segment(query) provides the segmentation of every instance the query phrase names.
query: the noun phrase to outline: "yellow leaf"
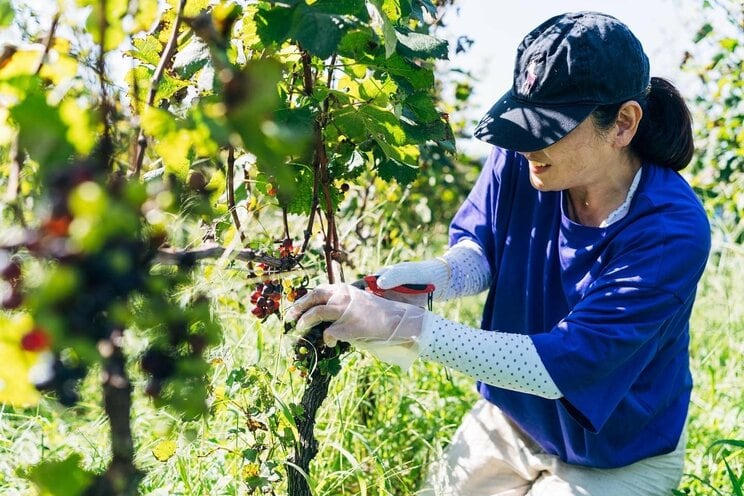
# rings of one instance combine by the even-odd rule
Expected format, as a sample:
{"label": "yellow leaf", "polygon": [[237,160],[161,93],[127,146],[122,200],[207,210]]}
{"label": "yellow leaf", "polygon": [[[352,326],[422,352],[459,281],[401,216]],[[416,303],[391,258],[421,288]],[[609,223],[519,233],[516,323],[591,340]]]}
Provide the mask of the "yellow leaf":
{"label": "yellow leaf", "polygon": [[160,139],[154,146],[155,152],[162,157],[166,172],[174,175],[182,181],[186,180],[188,174],[190,162],[188,156],[192,146],[192,142],[190,134],[187,130],[181,130],[176,132],[168,134]]}
{"label": "yellow leaf", "polygon": [[139,0],[137,13],[135,17],[135,25],[132,30],[132,32],[145,31],[149,31],[158,16],[158,0]]}
{"label": "yellow leaf", "polygon": [[63,122],[68,125],[66,136],[69,142],[73,144],[78,152],[82,155],[87,155],[93,148],[98,138],[94,122],[93,124],[90,109],[81,108],[75,100],[71,99],[65,99],[59,104],[60,116]]}
{"label": "yellow leaf", "polygon": [[250,462],[243,466],[242,473],[244,479],[250,479],[256,477],[260,474],[260,465],[255,462]]}
{"label": "yellow leaf", "polygon": [[54,85],[59,85],[68,80],[76,76],[78,68],[78,61],[75,59],[65,54],[60,53],[58,58],[53,63],[45,63],[42,67],[40,74],[43,78],[49,79]]}
{"label": "yellow leaf", "polygon": [[175,441],[171,440],[163,440],[156,445],[152,450],[153,456],[159,461],[164,462],[171,458],[174,454],[176,450],[177,445]]}
{"label": "yellow leaf", "polygon": [[5,62],[0,69],[0,80],[3,80],[22,75],[29,75],[35,72],[40,60],[41,55],[38,51],[26,50],[19,50],[12,54],[10,59]]}
{"label": "yellow leaf", "polygon": [[0,369],[0,403],[9,404],[17,408],[35,406],[41,397],[39,393],[29,380],[29,372],[32,366],[36,364],[39,354],[25,351],[20,346],[21,337],[33,328],[33,321],[28,314],[18,314],[10,318],[0,316],[0,361],[3,365]]}

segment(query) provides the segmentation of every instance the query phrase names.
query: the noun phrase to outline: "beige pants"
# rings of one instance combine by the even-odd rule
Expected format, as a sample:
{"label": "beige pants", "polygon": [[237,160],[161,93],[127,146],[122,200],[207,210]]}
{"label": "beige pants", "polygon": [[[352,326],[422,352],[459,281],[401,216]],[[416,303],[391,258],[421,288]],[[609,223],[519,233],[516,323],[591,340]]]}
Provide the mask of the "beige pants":
{"label": "beige pants", "polygon": [[600,469],[567,464],[554,455],[547,454],[500,412],[498,408],[485,400],[480,400],[466,416],[442,458],[431,466],[426,486],[417,494],[421,496],[562,496],[575,495],[602,496],[669,496],[681,479],[684,459],[685,441],[684,434],[674,452],[646,459],[624,467],[615,469]]}

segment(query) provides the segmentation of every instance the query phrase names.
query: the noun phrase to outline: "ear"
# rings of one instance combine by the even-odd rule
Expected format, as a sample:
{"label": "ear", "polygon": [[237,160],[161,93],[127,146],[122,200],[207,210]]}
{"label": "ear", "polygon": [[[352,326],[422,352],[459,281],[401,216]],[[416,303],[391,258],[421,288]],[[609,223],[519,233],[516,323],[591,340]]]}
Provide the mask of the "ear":
{"label": "ear", "polygon": [[622,104],[618,112],[615,127],[616,134],[614,135],[613,145],[620,148],[627,146],[630,144],[638,129],[639,124],[643,115],[643,111],[638,102],[631,100]]}

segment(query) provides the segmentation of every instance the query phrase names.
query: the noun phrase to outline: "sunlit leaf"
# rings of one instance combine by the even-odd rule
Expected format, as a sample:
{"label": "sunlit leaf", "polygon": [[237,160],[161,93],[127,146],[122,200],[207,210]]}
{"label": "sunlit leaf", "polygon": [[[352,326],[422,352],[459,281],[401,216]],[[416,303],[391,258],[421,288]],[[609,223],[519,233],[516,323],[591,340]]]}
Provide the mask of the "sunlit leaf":
{"label": "sunlit leaf", "polygon": [[190,133],[186,130],[182,130],[163,135],[154,145],[154,150],[162,159],[167,173],[172,174],[182,181],[186,180],[189,171],[190,159],[189,159],[192,148],[192,142]]}
{"label": "sunlit leaf", "polygon": [[133,34],[140,31],[147,31],[150,29],[157,18],[158,14],[158,0],[138,0],[137,5],[137,12],[135,16],[135,24],[132,29]]}
{"label": "sunlit leaf", "polygon": [[141,122],[142,127],[146,134],[153,136],[160,136],[175,132],[177,130],[177,126],[174,115],[164,110],[153,107],[147,107],[142,111]]}
{"label": "sunlit leaf", "polygon": [[398,39],[398,52],[405,57],[426,59],[427,58],[448,59],[448,42],[430,35],[407,30],[399,27],[396,31],[396,35]]}
{"label": "sunlit leaf", "polygon": [[74,99],[65,99],[60,104],[59,109],[61,120],[67,125],[68,129],[66,134],[68,142],[74,146],[78,154],[85,155],[91,152],[97,141],[98,137],[96,126],[91,109],[87,109],[80,107],[79,102]]}
{"label": "sunlit leaf", "polygon": [[265,45],[280,44],[288,39],[292,23],[293,8],[289,8],[279,6],[269,9],[259,9],[254,17],[256,34]]}
{"label": "sunlit leaf", "polygon": [[12,22],[14,18],[14,10],[9,0],[0,0],[0,27],[5,27],[9,26]]}
{"label": "sunlit leaf", "polygon": [[29,370],[38,362],[38,354],[25,351],[21,348],[21,338],[33,328],[33,321],[28,314],[19,314],[11,318],[0,315],[0,361],[3,365],[0,369],[0,404],[8,404],[15,407],[29,407],[37,404],[40,398],[40,394],[30,382],[29,377]]}
{"label": "sunlit leaf", "polygon": [[38,51],[26,50],[18,50],[7,56],[0,68],[0,80],[8,80],[14,77],[22,75],[30,75],[34,73],[41,59],[41,55]]}
{"label": "sunlit leaf", "polygon": [[28,93],[23,101],[11,108],[10,114],[12,119],[18,124],[20,130],[19,137],[20,144],[34,160],[45,165],[49,168],[65,163],[74,155],[74,147],[68,140],[68,127],[61,118],[58,108],[53,107],[47,103],[45,95],[38,85]]}
{"label": "sunlit leaf", "polygon": [[153,456],[160,462],[164,462],[170,459],[175,453],[177,447],[177,443],[173,440],[164,440],[161,441],[153,447],[152,452]]}
{"label": "sunlit leaf", "polygon": [[394,145],[402,145],[406,143],[406,136],[398,118],[390,111],[370,105],[364,105],[359,110],[360,114],[364,117],[367,128],[371,131],[377,141],[383,141],[387,144]]}
{"label": "sunlit leaf", "polygon": [[[208,8],[209,4],[209,0],[188,0],[185,4],[183,15],[187,17],[196,17],[201,13]],[[167,4],[170,6],[173,11],[176,11],[181,0],[167,0]]]}
{"label": "sunlit leaf", "polygon": [[82,458],[80,454],[75,453],[63,460],[50,460],[41,462],[30,469],[28,477],[36,486],[40,496],[82,496],[92,481],[94,476],[80,467]]}
{"label": "sunlit leaf", "polygon": [[138,37],[133,39],[134,50],[129,50],[128,54],[154,66],[154,67],[158,65],[163,48],[163,44],[155,37],[151,35],[143,37]]}
{"label": "sunlit leaf", "polygon": [[77,75],[78,67],[79,65],[76,59],[65,54],[60,54],[53,63],[44,63],[41,69],[40,75],[44,78],[48,79],[53,85],[61,85]]}

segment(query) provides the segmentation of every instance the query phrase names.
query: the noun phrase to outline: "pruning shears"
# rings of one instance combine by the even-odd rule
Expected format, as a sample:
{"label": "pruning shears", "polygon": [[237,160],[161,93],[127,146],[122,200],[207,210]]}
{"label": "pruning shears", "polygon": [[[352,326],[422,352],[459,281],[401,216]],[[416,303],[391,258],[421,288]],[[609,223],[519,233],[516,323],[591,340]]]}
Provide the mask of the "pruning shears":
{"label": "pruning shears", "polygon": [[409,295],[426,294],[427,296],[427,306],[429,310],[432,310],[433,300],[433,293],[436,287],[432,284],[406,284],[397,286],[388,290],[380,288],[377,284],[378,274],[371,274],[351,284],[359,289],[368,289],[374,294],[382,297],[385,291],[392,291]]}

